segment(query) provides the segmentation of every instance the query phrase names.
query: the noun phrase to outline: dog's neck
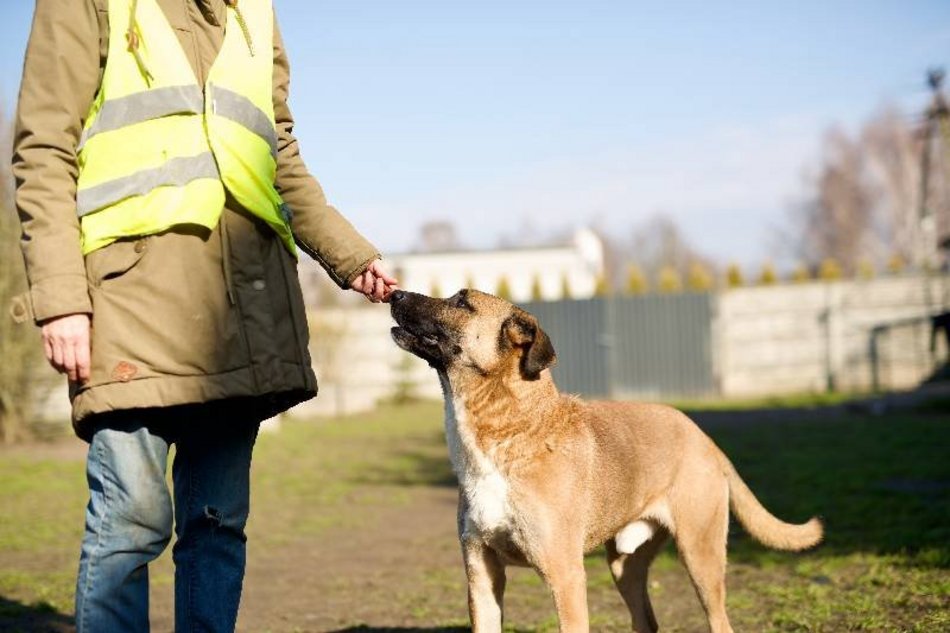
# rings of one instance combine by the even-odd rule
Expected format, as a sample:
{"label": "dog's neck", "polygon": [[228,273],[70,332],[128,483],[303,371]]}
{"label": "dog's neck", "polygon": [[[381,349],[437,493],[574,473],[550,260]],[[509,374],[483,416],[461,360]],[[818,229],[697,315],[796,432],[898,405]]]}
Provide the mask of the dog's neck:
{"label": "dog's neck", "polygon": [[471,377],[461,372],[439,372],[446,402],[446,414],[463,421],[471,430],[483,449],[518,434],[544,433],[545,422],[551,418],[547,413],[557,406],[560,396],[549,370],[544,370],[537,380],[524,380],[516,371],[487,376]]}

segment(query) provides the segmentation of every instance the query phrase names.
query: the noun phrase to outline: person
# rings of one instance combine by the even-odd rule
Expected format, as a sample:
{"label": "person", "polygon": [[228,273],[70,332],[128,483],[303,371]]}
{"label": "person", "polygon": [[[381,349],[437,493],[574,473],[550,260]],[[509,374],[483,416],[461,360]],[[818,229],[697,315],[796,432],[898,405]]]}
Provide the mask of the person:
{"label": "person", "polygon": [[[148,631],[148,564],[159,555],[174,536],[176,631],[232,631],[235,625],[244,575],[250,460],[259,422],[317,394],[309,353],[306,314],[296,270],[298,250],[316,259],[339,286],[357,291],[374,302],[385,301],[397,284],[382,265],[379,252],[332,206],[302,161],[288,104],[289,65],[270,0],[37,0],[25,61],[16,121],[13,163],[24,256],[30,284],[29,303],[51,365],[68,375],[74,430],[88,442],[87,476],[90,493],[76,589],[77,633]],[[171,444],[177,448],[172,468],[174,502],[165,484],[166,462]]]}

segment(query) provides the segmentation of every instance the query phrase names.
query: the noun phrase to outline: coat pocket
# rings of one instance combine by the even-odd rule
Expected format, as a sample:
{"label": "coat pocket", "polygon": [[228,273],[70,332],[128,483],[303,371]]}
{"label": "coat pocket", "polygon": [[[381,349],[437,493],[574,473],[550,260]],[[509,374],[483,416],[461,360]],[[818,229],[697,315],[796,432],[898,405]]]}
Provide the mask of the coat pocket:
{"label": "coat pocket", "polygon": [[137,265],[144,256],[148,249],[152,237],[142,237],[132,240],[119,240],[94,251],[86,256],[85,261],[88,283],[94,287],[98,287],[109,280],[121,277]]}

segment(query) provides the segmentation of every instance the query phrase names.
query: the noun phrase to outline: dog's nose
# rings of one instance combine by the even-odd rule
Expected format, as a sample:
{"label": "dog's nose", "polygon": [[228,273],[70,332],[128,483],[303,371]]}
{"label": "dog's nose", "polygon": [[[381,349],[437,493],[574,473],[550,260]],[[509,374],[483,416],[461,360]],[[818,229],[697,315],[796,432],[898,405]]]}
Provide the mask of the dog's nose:
{"label": "dog's nose", "polygon": [[407,293],[405,291],[396,289],[392,292],[389,297],[390,303],[397,303],[404,299]]}

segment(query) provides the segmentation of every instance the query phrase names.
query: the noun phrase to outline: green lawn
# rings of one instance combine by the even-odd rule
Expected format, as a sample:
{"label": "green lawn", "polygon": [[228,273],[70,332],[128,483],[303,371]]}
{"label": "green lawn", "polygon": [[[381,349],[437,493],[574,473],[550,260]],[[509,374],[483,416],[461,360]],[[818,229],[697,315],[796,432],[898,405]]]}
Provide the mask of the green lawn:
{"label": "green lawn", "polygon": [[[749,540],[734,523],[730,543],[729,612],[737,631],[950,631],[950,411],[939,407],[925,411],[896,413],[878,417],[856,415],[722,427],[710,432],[767,508],[785,520],[801,521],[816,513],[825,520],[827,540],[818,550],[800,555],[772,552]],[[323,548],[322,534],[376,530],[387,537],[368,512],[353,512],[353,508],[414,508],[421,490],[445,487],[453,483],[441,434],[441,407],[433,403],[381,409],[374,413],[335,420],[287,422],[278,433],[261,435],[255,458],[253,515],[249,533],[255,556],[277,555],[289,545]],[[57,446],[0,450],[0,630],[61,630],[29,628],[23,615],[50,613],[64,620],[71,611],[73,580],[86,495],[81,452]],[[449,566],[426,568],[418,580],[390,593],[400,621],[428,627],[460,624],[459,560]],[[532,574],[514,573],[509,592],[521,630],[554,630],[553,614],[541,584]],[[596,556],[588,560],[593,630],[624,630],[627,620],[615,597],[604,563]],[[653,592],[664,630],[697,630],[676,627],[678,600],[695,611],[695,596],[671,596],[667,577],[679,566],[672,548],[657,560]],[[165,560],[152,572],[155,583],[171,584],[170,564]],[[327,630],[320,628],[283,628],[275,623],[273,630]],[[453,511],[439,507],[439,516]]]}
{"label": "green lawn", "polygon": [[730,544],[730,561],[749,563],[748,572],[767,580],[771,569],[776,572],[777,583],[740,583],[730,595],[731,610],[760,611],[764,618],[754,620],[757,629],[816,631],[833,630],[950,631],[950,415],[947,411],[922,414],[905,413],[878,417],[851,416],[838,420],[774,423],[753,428],[721,428],[711,433],[767,508],[784,519],[800,521],[815,513],[825,520],[826,542],[814,552],[794,557],[766,550],[741,534],[734,524],[735,537]]}

